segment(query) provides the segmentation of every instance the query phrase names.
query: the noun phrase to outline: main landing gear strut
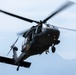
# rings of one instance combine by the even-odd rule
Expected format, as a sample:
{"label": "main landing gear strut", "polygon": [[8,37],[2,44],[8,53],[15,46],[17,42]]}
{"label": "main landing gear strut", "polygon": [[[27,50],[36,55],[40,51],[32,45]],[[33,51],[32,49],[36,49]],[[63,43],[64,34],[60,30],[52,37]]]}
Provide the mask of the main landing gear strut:
{"label": "main landing gear strut", "polygon": [[56,50],[55,45],[59,44],[60,42],[60,40],[58,40],[53,43],[55,44],[52,44],[52,49],[51,47],[52,53],[55,53]]}

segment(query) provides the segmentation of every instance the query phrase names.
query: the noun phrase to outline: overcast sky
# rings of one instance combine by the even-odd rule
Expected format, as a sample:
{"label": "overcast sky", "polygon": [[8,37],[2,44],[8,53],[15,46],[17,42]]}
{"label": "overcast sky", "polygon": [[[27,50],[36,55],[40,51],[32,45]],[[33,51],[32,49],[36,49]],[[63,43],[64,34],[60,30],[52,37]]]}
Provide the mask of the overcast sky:
{"label": "overcast sky", "polygon": [[[62,71],[64,70],[64,66],[61,66],[57,71],[58,66],[60,65],[57,63],[56,65],[57,60],[57,58],[59,63],[60,60],[61,64],[62,62],[67,60],[67,61],[70,60],[70,61],[74,59],[76,59],[76,32],[71,32],[70,30],[70,32],[66,30],[61,30],[60,28],[61,34],[60,38],[59,38],[61,42],[60,44],[56,46],[56,53],[54,54],[51,53],[51,51],[50,49],[50,53],[47,55],[44,54],[40,56],[37,56],[31,57],[28,59],[27,60],[32,62],[33,63],[31,68],[30,69],[26,69],[20,68],[22,69],[18,72],[15,71],[15,68],[17,68],[12,66],[1,64],[0,63],[1,68],[0,69],[1,70],[0,74],[4,74],[4,75],[6,74],[10,75],[11,74],[11,75],[15,74],[21,75],[21,74],[25,75],[23,74],[28,74],[35,75],[36,73],[39,74],[46,75],[47,73],[44,72],[48,72],[48,74],[49,75],[57,75],[56,73],[51,73],[54,72],[54,69],[57,73],[58,70],[58,74],[59,75],[59,71],[61,69],[63,70],[60,71],[64,72],[66,71]],[[30,0],[32,1],[28,0],[0,0],[0,9],[16,14],[24,17],[39,21],[39,20],[43,20],[44,19],[53,12],[57,9],[68,0]],[[5,56],[8,52],[10,48],[10,47],[18,36],[17,37],[17,33],[18,33],[27,29],[36,24],[34,23],[29,23],[25,21],[15,18],[12,17],[4,14],[2,13],[0,13],[0,43],[1,43],[0,46],[0,55]],[[76,29],[76,4],[74,4],[74,5],[63,11],[58,14],[47,22],[47,23],[52,24],[56,26],[60,26],[62,27]],[[18,47],[21,48],[21,46],[23,39],[24,38],[20,37],[19,42],[17,44]],[[12,52],[11,52],[8,57],[10,57],[12,56]],[[57,68],[50,68],[48,67],[52,67],[50,66],[54,67],[56,66]],[[71,1],[76,2],[75,0],[71,0]],[[42,62],[46,62],[47,65],[44,65],[46,64]],[[73,72],[74,71],[67,73],[69,74]],[[67,62],[62,63],[68,65],[65,63]],[[76,71],[73,75],[75,74],[76,75]],[[7,73],[7,69],[8,69],[8,73]],[[20,53],[20,52],[21,51],[17,52]],[[45,70],[49,69],[48,70],[48,71]],[[6,71],[5,72],[5,73],[2,72]],[[70,62],[69,64],[71,65]],[[74,66],[73,64],[72,66]],[[36,72],[35,70],[36,68]],[[11,73],[12,72],[13,72],[12,74]],[[65,75],[67,75],[66,73]],[[44,60],[45,59],[47,60]],[[10,72],[9,71],[10,69]],[[60,74],[61,75],[61,72]]]}

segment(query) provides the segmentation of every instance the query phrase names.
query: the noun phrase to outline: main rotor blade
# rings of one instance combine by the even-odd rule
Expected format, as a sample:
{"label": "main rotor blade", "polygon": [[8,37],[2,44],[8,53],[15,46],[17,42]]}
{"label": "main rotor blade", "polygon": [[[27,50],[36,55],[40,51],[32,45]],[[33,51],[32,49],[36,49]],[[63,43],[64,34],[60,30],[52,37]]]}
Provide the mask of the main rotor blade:
{"label": "main rotor blade", "polygon": [[71,29],[62,27],[58,27],[58,28],[66,30],[72,31],[76,32],[76,30],[75,29]]}
{"label": "main rotor blade", "polygon": [[45,19],[44,18],[43,23],[44,23],[48,22],[46,21],[53,17],[60,12],[65,9],[74,4],[74,2],[69,1],[66,3],[60,8],[53,13]]}
{"label": "main rotor blade", "polygon": [[23,31],[17,34],[18,36],[22,36],[22,35],[27,33],[29,30],[30,29]]}
{"label": "main rotor blade", "polygon": [[33,20],[26,18],[22,17],[18,15],[13,14],[2,10],[0,10],[0,12],[4,13],[5,14],[9,15],[13,17],[15,17],[22,20],[32,23],[32,22],[39,23],[38,21]]}
{"label": "main rotor blade", "polygon": [[76,32],[76,29],[73,29],[61,27],[53,25],[48,24],[50,25],[48,26],[54,26],[52,27],[59,29],[57,28],[62,29],[72,31]]}
{"label": "main rotor blade", "polygon": [[17,34],[20,35],[21,35],[26,38],[29,34],[30,35],[31,32],[36,29],[36,26],[35,26],[30,29],[24,31],[20,33]]}

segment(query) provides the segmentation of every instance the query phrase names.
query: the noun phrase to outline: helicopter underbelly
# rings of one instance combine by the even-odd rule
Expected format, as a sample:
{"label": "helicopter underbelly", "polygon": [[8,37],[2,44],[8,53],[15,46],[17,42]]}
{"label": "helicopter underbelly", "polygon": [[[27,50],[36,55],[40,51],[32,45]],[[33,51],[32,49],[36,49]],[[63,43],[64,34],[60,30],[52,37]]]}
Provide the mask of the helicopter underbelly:
{"label": "helicopter underbelly", "polygon": [[[40,33],[41,34],[36,35],[32,43],[29,51],[30,51],[31,55],[41,54],[42,53],[46,50],[51,46],[52,46],[53,41],[56,39],[58,39],[59,35],[59,33],[54,30],[49,31],[51,30],[48,30],[48,31]],[[55,32],[56,32],[56,33],[55,34]]]}

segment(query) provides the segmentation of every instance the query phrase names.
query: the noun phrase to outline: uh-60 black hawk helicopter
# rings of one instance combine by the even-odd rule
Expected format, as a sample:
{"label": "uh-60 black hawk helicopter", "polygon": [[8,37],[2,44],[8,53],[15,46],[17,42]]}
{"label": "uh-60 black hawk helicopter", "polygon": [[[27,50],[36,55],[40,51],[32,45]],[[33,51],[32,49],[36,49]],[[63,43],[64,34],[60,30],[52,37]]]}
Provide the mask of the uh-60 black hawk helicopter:
{"label": "uh-60 black hawk helicopter", "polygon": [[[60,32],[58,28],[66,29],[67,30],[76,31],[76,30],[65,28],[59,27],[52,25],[46,23],[47,21],[61,11],[65,9],[74,4],[73,2],[69,1],[67,2],[61,7],[49,16],[42,21],[40,20],[41,21],[37,21],[30,19],[19,16],[5,11],[4,10],[0,10],[0,12],[6,14],[17,18],[31,23],[34,22],[38,24],[35,26],[33,26],[29,29],[28,30],[21,33],[19,34],[21,35],[26,39],[28,40],[22,45],[22,48],[21,53],[19,57],[17,56],[16,52],[18,49],[15,45],[19,38],[17,38],[17,39],[13,45],[12,45],[10,50],[9,53],[12,49],[13,51],[13,58],[9,58],[0,56],[0,62],[14,65],[18,66],[17,69],[18,70],[19,70],[19,66],[20,66],[24,67],[29,68],[31,64],[30,62],[23,61],[26,59],[31,56],[39,54],[43,54],[41,53],[46,52],[46,55],[49,51],[49,47],[51,47],[52,52],[54,53],[56,49],[55,46],[56,44],[57,46],[60,42],[59,38],[60,34]],[[42,26],[44,25],[47,27]]]}

